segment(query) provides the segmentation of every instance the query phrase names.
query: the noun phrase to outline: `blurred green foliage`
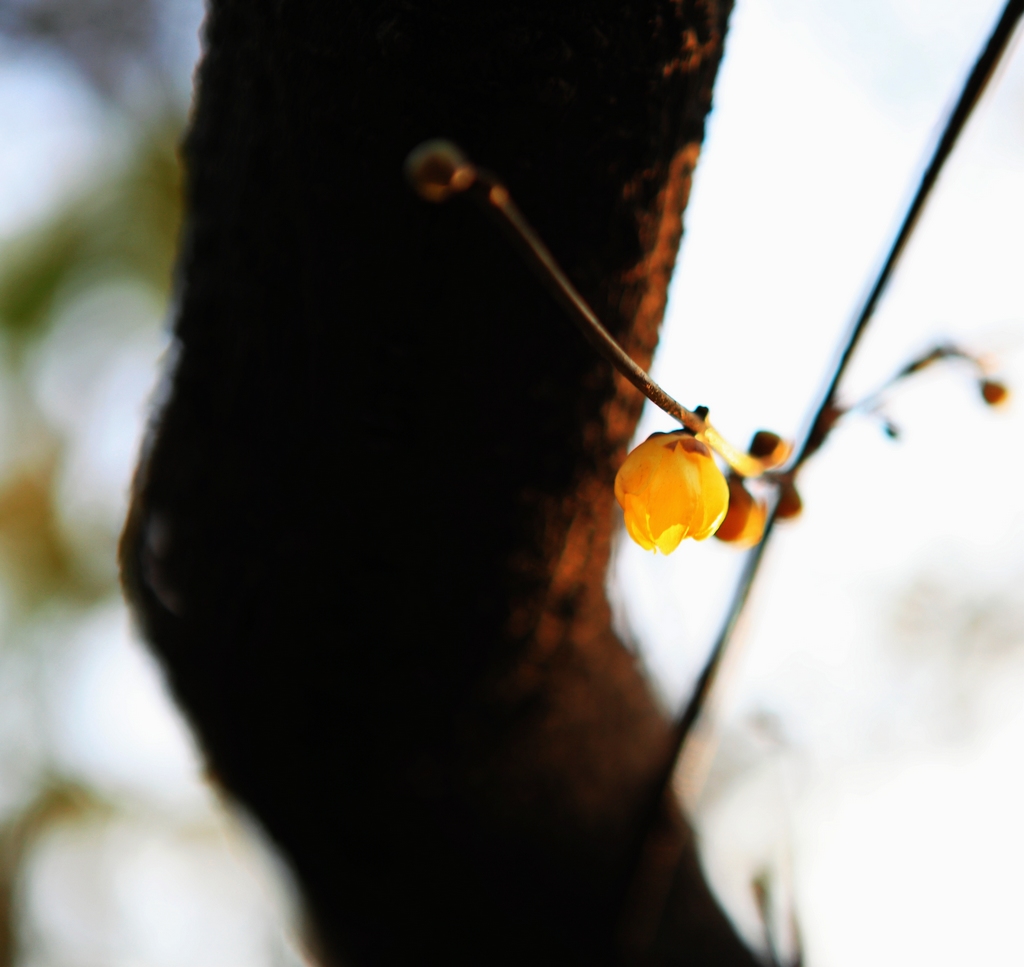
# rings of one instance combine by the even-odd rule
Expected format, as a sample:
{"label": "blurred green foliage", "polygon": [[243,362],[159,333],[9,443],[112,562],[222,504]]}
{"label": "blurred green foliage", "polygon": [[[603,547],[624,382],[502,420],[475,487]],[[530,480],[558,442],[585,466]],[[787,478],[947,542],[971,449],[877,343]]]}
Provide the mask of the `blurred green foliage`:
{"label": "blurred green foliage", "polygon": [[54,466],[51,460],[40,467],[29,469],[17,474],[0,489],[0,550],[6,565],[4,576],[23,604],[30,608],[43,603],[56,594],[91,597],[105,589],[85,586],[73,563],[72,556],[56,519],[53,497],[54,483]]}
{"label": "blurred green foliage", "polygon": [[176,117],[149,128],[140,139],[127,164],[76,198],[53,218],[0,249],[0,327],[16,338],[30,337],[45,329],[57,302],[102,279],[115,276],[132,278],[146,283],[165,296],[169,294],[181,216],[181,171],[177,150],[181,121]]}
{"label": "blurred green foliage", "polygon": [[179,117],[168,117],[142,131],[122,168],[106,173],[49,219],[0,247],[0,335],[6,336],[7,394],[19,397],[15,411],[30,413],[32,443],[25,454],[10,454],[7,471],[0,479],[0,574],[20,609],[30,612],[59,596],[80,600],[95,600],[114,591],[109,582],[97,587],[96,577],[76,566],[74,551],[63,533],[55,500],[63,446],[59,433],[40,419],[23,372],[28,356],[21,350],[43,337],[60,308],[93,287],[116,279],[144,283],[165,302],[170,295],[182,210],[182,177],[177,147],[183,125]]}
{"label": "blurred green foliage", "polygon": [[[25,640],[18,631],[51,606],[79,608],[107,599],[117,590],[111,573],[105,576],[81,565],[74,542],[68,537],[59,509],[59,485],[69,443],[59,427],[49,425],[36,399],[32,375],[33,347],[41,344],[62,310],[95,287],[125,281],[145,285],[165,305],[170,296],[182,213],[182,177],[178,146],[183,126],[181,116],[168,116],[141,129],[120,167],[99,174],[86,188],[41,223],[0,245],[0,399],[8,429],[0,443],[0,582],[3,611],[0,620],[10,632],[0,644],[2,650]],[[98,797],[63,775],[45,773],[34,798],[0,825],[0,967],[18,963],[18,909],[15,901],[17,879],[29,847],[46,825],[97,807]],[[153,326],[148,317],[138,324]]]}

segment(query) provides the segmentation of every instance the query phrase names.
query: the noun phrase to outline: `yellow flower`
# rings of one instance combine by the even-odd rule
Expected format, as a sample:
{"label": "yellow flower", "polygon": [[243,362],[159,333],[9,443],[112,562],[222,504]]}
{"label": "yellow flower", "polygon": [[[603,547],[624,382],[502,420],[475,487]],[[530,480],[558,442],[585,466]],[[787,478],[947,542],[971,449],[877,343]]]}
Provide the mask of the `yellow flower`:
{"label": "yellow flower", "polygon": [[714,533],[726,515],[729,499],[729,488],[707,445],[684,431],[670,433],[655,433],[631,452],[618,472],[615,482],[615,495],[624,512],[627,533],[645,550],[657,549],[666,554],[671,553],[686,536],[701,541]]}

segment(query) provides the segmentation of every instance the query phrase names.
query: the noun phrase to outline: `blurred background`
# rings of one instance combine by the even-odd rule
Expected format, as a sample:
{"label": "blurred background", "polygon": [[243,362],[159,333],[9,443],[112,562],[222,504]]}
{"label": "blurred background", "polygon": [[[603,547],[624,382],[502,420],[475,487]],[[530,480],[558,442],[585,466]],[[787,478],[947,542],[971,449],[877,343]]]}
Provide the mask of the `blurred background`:
{"label": "blurred background", "polygon": [[[201,0],[0,0],[0,967],[274,967],[299,964],[288,879],[245,817],[227,809],[203,779],[201,761],[152,661],[132,630],[116,584],[114,552],[135,457],[165,356],[180,184],[177,146],[188,108],[202,12]],[[764,948],[765,931],[752,884],[762,882],[778,947],[791,954],[798,926],[809,965],[1017,962],[1024,883],[1024,518],[1020,497],[1024,424],[1021,405],[986,409],[966,367],[939,364],[893,392],[885,413],[902,431],[893,442],[875,417],[849,417],[802,475],[805,515],[777,532],[713,708],[678,777],[715,887],[751,943]],[[687,405],[708,404],[717,425],[737,443],[762,426],[794,436],[913,186],[941,120],[1001,6],[988,0],[738,0],[654,376]],[[856,400],[933,343],[951,339],[991,358],[1011,388],[1024,391],[1024,60],[1018,43],[970,124],[855,363],[843,396]],[[682,702],[714,637],[742,556],[714,540],[658,558],[620,540],[609,582],[621,631],[644,658],[667,708]],[[646,411],[638,437],[668,426],[664,415]]]}
{"label": "blurred background", "polygon": [[201,0],[0,0],[0,967],[284,967],[302,962],[290,938],[293,913],[287,881],[247,820],[226,808],[203,778],[200,757],[165,688],[158,669],[131,627],[117,584],[114,547],[126,512],[127,489],[169,341],[167,333],[173,263],[181,212],[178,146],[189,105],[203,9]]}

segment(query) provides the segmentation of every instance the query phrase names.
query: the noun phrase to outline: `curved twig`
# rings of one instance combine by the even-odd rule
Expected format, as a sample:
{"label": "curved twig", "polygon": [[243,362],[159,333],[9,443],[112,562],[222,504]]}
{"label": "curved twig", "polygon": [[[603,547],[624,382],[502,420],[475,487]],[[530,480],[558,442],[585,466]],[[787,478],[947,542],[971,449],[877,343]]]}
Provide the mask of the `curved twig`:
{"label": "curved twig", "polygon": [[771,465],[747,454],[730,444],[706,418],[706,407],[691,411],[678,402],[659,385],[622,349],[560,267],[553,255],[513,201],[507,188],[491,173],[478,168],[451,142],[438,139],[421,144],[409,156],[406,163],[407,178],[422,198],[434,202],[441,202],[463,191],[488,212],[497,216],[499,223],[522,256],[559,304],[576,324],[593,348],[649,400],[695,434],[700,436],[741,476],[756,477],[767,471]]}

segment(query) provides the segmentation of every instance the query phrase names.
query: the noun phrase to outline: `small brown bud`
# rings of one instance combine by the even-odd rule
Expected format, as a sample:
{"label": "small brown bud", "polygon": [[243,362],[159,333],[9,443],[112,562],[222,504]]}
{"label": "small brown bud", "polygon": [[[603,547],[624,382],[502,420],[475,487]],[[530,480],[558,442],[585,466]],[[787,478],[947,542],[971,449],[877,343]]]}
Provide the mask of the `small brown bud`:
{"label": "small brown bud", "polygon": [[738,476],[731,474],[728,479],[729,491],[729,507],[724,519],[715,534],[718,539],[725,542],[747,547],[753,546],[759,542],[763,534],[766,517],[766,507],[749,493]]}
{"label": "small brown bud", "polygon": [[980,382],[979,387],[982,397],[989,406],[998,406],[1007,402],[1009,395],[1009,391],[1005,385],[997,381],[988,379],[985,379]]}
{"label": "small brown bud", "polygon": [[446,201],[451,195],[468,189],[476,180],[476,170],[456,145],[442,139],[435,139],[420,144],[408,156],[404,165],[406,178],[415,191],[425,200],[435,203]]}
{"label": "small brown bud", "polygon": [[761,460],[769,469],[782,465],[792,452],[792,446],[775,433],[765,430],[758,430],[751,441],[748,451],[750,455]]}
{"label": "small brown bud", "polygon": [[802,511],[802,500],[797,489],[792,481],[785,479],[781,481],[779,498],[776,510],[776,518],[782,520],[796,518]]}

